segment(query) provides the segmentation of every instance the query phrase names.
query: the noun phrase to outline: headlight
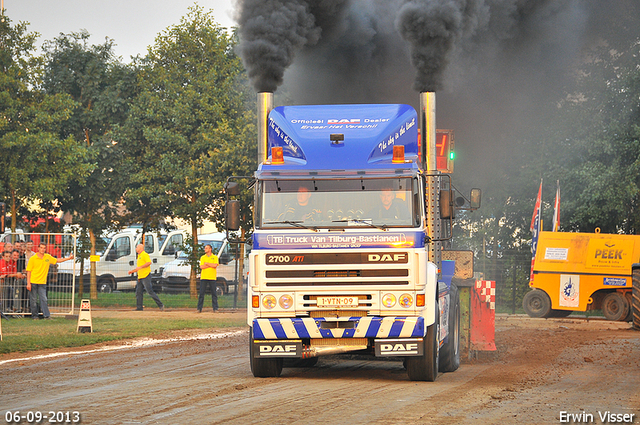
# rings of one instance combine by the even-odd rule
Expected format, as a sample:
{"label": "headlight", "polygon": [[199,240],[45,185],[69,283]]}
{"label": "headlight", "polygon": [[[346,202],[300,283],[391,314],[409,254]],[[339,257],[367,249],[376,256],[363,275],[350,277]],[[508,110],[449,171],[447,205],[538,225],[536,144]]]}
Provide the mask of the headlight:
{"label": "headlight", "polygon": [[288,309],[292,307],[293,305],[293,299],[290,295],[286,294],[280,297],[279,302],[280,307],[284,309]]}
{"label": "headlight", "polygon": [[412,306],[413,302],[413,297],[409,294],[402,294],[399,298],[399,302],[400,306],[404,308],[408,308]]}
{"label": "headlight", "polygon": [[276,299],[274,296],[270,295],[265,295],[262,300],[262,302],[263,306],[267,309],[273,309],[276,305]]}
{"label": "headlight", "polygon": [[382,303],[385,307],[389,308],[393,307],[396,303],[396,299],[394,295],[389,293],[386,293],[382,298]]}

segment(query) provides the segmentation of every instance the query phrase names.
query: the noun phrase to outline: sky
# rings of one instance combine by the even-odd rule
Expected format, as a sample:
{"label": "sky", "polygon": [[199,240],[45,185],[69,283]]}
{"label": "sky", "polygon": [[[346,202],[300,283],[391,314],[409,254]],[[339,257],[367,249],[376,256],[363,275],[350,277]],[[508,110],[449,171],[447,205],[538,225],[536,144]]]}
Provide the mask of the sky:
{"label": "sky", "polygon": [[[116,43],[114,51],[125,62],[129,62],[131,56],[144,55],[159,33],[170,26],[179,23],[181,18],[188,13],[188,8],[196,3],[195,0],[68,0],[3,0],[5,13],[15,24],[20,21],[29,22],[28,31],[39,32],[38,47],[46,40],[51,40],[61,33],[77,32],[85,28],[91,36],[89,43],[94,44],[102,44],[107,36]],[[207,10],[213,10],[214,19],[223,27],[236,26],[235,21],[232,17],[234,13],[234,0],[199,0],[197,4]]]}
{"label": "sky", "polygon": [[[406,103],[418,108],[418,77],[435,68],[433,79],[437,94],[437,127],[456,130],[456,175],[480,187],[492,185],[497,169],[503,168],[516,141],[539,136],[539,129],[547,127],[557,108],[557,101],[592,47],[601,45],[602,40],[636,40],[640,24],[640,2],[633,0],[606,2],[598,0],[449,0],[409,2],[405,0],[289,0],[283,3],[263,0],[242,0],[243,5],[240,53],[247,67],[269,74],[275,68],[263,61],[274,56],[260,54],[263,38],[267,35],[285,57],[276,57],[280,79],[276,91],[275,104],[386,103]],[[179,23],[196,0],[59,0],[3,0],[6,13],[13,22],[28,21],[29,31],[41,33],[40,44],[61,34],[86,29],[91,36],[89,44],[102,44],[106,36],[115,41],[114,52],[127,63],[131,56],[145,55],[157,35],[167,28]],[[236,0],[197,0],[202,9],[213,10],[214,19],[223,27],[236,26]],[[412,17],[445,19],[450,11],[449,23],[457,23],[456,30],[434,37],[430,31],[448,26]],[[257,38],[257,54],[251,55],[252,29]],[[410,42],[400,34],[400,27],[418,39]],[[536,183],[532,181],[532,192],[536,193]],[[424,42],[432,38],[442,43]],[[252,65],[246,58],[257,59]],[[284,9],[274,14],[274,7]]]}

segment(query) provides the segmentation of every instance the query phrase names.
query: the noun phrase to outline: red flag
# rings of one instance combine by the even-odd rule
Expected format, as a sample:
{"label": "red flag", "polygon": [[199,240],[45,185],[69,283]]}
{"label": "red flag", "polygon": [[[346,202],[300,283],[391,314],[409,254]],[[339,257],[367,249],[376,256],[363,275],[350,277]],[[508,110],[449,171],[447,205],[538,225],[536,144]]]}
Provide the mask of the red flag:
{"label": "red flag", "polygon": [[555,201],[554,205],[554,209],[553,222],[552,231],[557,232],[558,230],[560,219],[560,194],[559,179],[557,182],[557,189]]}
{"label": "red flag", "polygon": [[530,229],[532,232],[534,229],[535,221],[537,213],[538,215],[540,214],[541,202],[542,181],[542,178],[541,181],[536,201],[534,208],[533,216],[532,219]]}

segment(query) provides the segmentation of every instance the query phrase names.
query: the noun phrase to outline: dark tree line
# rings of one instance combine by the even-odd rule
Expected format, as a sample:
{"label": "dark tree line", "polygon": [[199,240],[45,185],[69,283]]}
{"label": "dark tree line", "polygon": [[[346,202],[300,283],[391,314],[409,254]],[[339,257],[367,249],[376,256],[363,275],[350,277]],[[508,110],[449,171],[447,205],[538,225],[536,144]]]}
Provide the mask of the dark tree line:
{"label": "dark tree line", "polygon": [[[246,175],[255,168],[255,130],[254,93],[246,81],[245,72],[234,50],[238,38],[214,22],[210,13],[195,5],[181,21],[160,33],[146,55],[124,65],[113,53],[113,40],[90,46],[87,32],[63,34],[43,45],[44,55],[34,55],[36,35],[28,32],[26,23],[13,24],[7,16],[0,26],[0,68],[0,151],[0,195],[10,207],[12,230],[18,225],[17,218],[41,214],[46,217],[60,210],[69,212],[90,243],[90,254],[95,253],[96,238],[103,230],[141,222],[145,231],[164,227],[167,216],[190,222],[194,236],[206,219],[221,224],[223,219],[219,205],[225,178],[232,174]],[[245,230],[252,228],[249,215],[245,221]]]}

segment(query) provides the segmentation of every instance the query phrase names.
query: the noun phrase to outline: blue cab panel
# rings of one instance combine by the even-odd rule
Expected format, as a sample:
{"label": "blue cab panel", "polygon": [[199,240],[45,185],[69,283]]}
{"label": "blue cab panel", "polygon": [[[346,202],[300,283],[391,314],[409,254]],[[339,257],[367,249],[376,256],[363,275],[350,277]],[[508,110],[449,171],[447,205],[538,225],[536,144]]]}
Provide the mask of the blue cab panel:
{"label": "blue cab panel", "polygon": [[[404,145],[406,164],[393,164],[393,168],[414,168],[418,163],[418,120],[416,111],[410,105],[400,104],[381,104],[375,105],[364,104],[360,105],[313,105],[276,107],[269,113],[268,130],[267,163],[259,165],[262,171],[291,170],[341,170],[390,168],[394,145]],[[272,147],[283,147],[285,165],[270,165]]]}

